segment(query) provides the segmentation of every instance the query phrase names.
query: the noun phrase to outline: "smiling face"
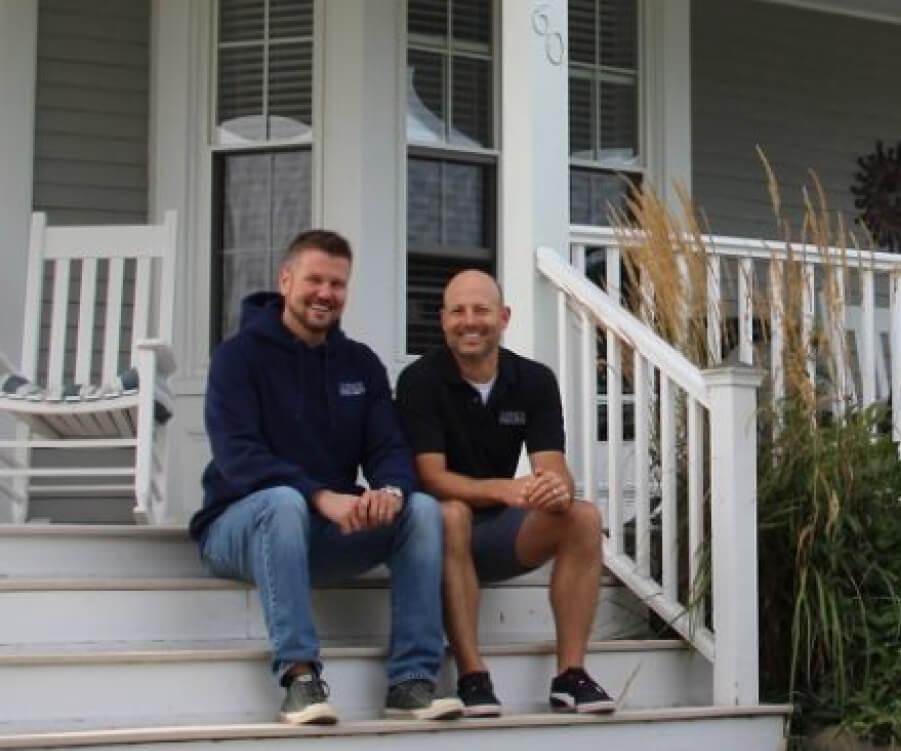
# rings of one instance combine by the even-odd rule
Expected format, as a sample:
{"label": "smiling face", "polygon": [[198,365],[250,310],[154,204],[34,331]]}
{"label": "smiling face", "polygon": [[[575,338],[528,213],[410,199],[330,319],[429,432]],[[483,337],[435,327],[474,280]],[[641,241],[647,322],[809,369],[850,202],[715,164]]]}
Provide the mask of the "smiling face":
{"label": "smiling face", "polygon": [[467,270],[456,275],[447,285],[444,295],[444,305],[441,312],[441,323],[447,345],[458,362],[472,364],[496,360],[501,337],[508,324],[510,316],[510,309],[503,305],[499,288],[493,278],[481,271]]}
{"label": "smiling face", "polygon": [[295,254],[282,268],[279,277],[279,289],[285,300],[282,319],[285,326],[309,345],[314,346],[322,342],[330,328],[337,323],[344,308],[351,267],[349,259],[341,256],[331,255],[315,248],[306,248]]}

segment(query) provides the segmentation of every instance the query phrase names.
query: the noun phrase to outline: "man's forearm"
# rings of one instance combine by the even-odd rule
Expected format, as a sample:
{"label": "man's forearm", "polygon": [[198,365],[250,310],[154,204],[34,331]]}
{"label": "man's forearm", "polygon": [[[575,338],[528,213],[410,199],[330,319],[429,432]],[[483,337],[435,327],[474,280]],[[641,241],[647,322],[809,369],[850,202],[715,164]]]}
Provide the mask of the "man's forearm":
{"label": "man's forearm", "polygon": [[475,508],[486,507],[509,502],[511,480],[504,478],[495,478],[483,479],[473,478],[447,470],[428,473],[420,478],[425,490],[441,500],[448,499],[454,499],[462,501]]}

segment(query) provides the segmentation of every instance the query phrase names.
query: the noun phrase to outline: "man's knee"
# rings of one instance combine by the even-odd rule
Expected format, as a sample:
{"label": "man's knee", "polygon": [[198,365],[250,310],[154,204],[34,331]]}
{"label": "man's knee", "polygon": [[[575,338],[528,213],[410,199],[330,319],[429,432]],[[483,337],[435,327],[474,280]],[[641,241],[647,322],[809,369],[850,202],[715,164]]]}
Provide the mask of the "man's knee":
{"label": "man's knee", "polygon": [[403,513],[417,530],[437,530],[440,534],[441,526],[441,516],[438,502],[430,495],[420,492],[414,492],[408,496],[404,506]]}
{"label": "man's knee", "polygon": [[302,494],[294,488],[286,486],[277,486],[266,491],[267,495],[265,503],[261,505],[257,513],[256,522],[257,527],[267,527],[273,530],[284,531],[290,530],[296,533],[299,530],[305,530],[309,524],[309,511],[306,500]]}
{"label": "man's knee", "polygon": [[602,518],[600,512],[594,504],[584,501],[575,501],[567,512],[567,516],[572,534],[580,540],[600,546],[602,534]]}
{"label": "man's knee", "polygon": [[472,531],[472,511],[469,505],[461,501],[455,500],[446,500],[441,503],[441,511],[444,529],[446,548],[450,551],[456,551],[469,550]]}

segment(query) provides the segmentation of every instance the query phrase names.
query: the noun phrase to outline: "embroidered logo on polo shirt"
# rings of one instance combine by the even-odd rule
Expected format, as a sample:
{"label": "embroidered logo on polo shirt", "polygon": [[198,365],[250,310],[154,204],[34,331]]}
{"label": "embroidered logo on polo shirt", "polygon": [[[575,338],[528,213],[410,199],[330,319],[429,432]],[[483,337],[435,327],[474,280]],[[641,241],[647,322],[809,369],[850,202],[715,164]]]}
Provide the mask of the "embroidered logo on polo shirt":
{"label": "embroidered logo on polo shirt", "polygon": [[338,391],[340,396],[350,397],[364,395],[366,391],[364,382],[360,381],[351,381],[347,382],[342,382],[338,384]]}
{"label": "embroidered logo on polo shirt", "polygon": [[526,424],[526,414],[524,411],[510,410],[500,411],[498,417],[498,424],[506,426],[522,426]]}

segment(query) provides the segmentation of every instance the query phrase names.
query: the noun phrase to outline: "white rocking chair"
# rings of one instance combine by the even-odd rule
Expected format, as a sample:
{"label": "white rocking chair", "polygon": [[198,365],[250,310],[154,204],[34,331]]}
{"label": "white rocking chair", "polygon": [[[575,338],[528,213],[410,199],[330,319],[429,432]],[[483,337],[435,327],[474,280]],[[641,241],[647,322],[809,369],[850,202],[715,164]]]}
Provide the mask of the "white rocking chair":
{"label": "white rocking chair", "polygon": [[[176,227],[176,212],[167,212],[161,225],[82,227],[47,227],[44,213],[33,214],[29,250],[21,369],[15,371],[0,353],[0,411],[12,415],[19,423],[16,440],[0,441],[0,490],[12,500],[14,522],[27,520],[29,496],[40,494],[71,498],[134,495],[134,519],[140,523],[160,523],[165,517],[166,422],[172,414],[172,399],[166,382],[176,366],[172,353]],[[33,449],[74,449],[78,451],[42,452],[63,457],[53,467],[33,466]],[[124,450],[135,457],[131,466],[96,466],[117,464],[107,458]]]}

